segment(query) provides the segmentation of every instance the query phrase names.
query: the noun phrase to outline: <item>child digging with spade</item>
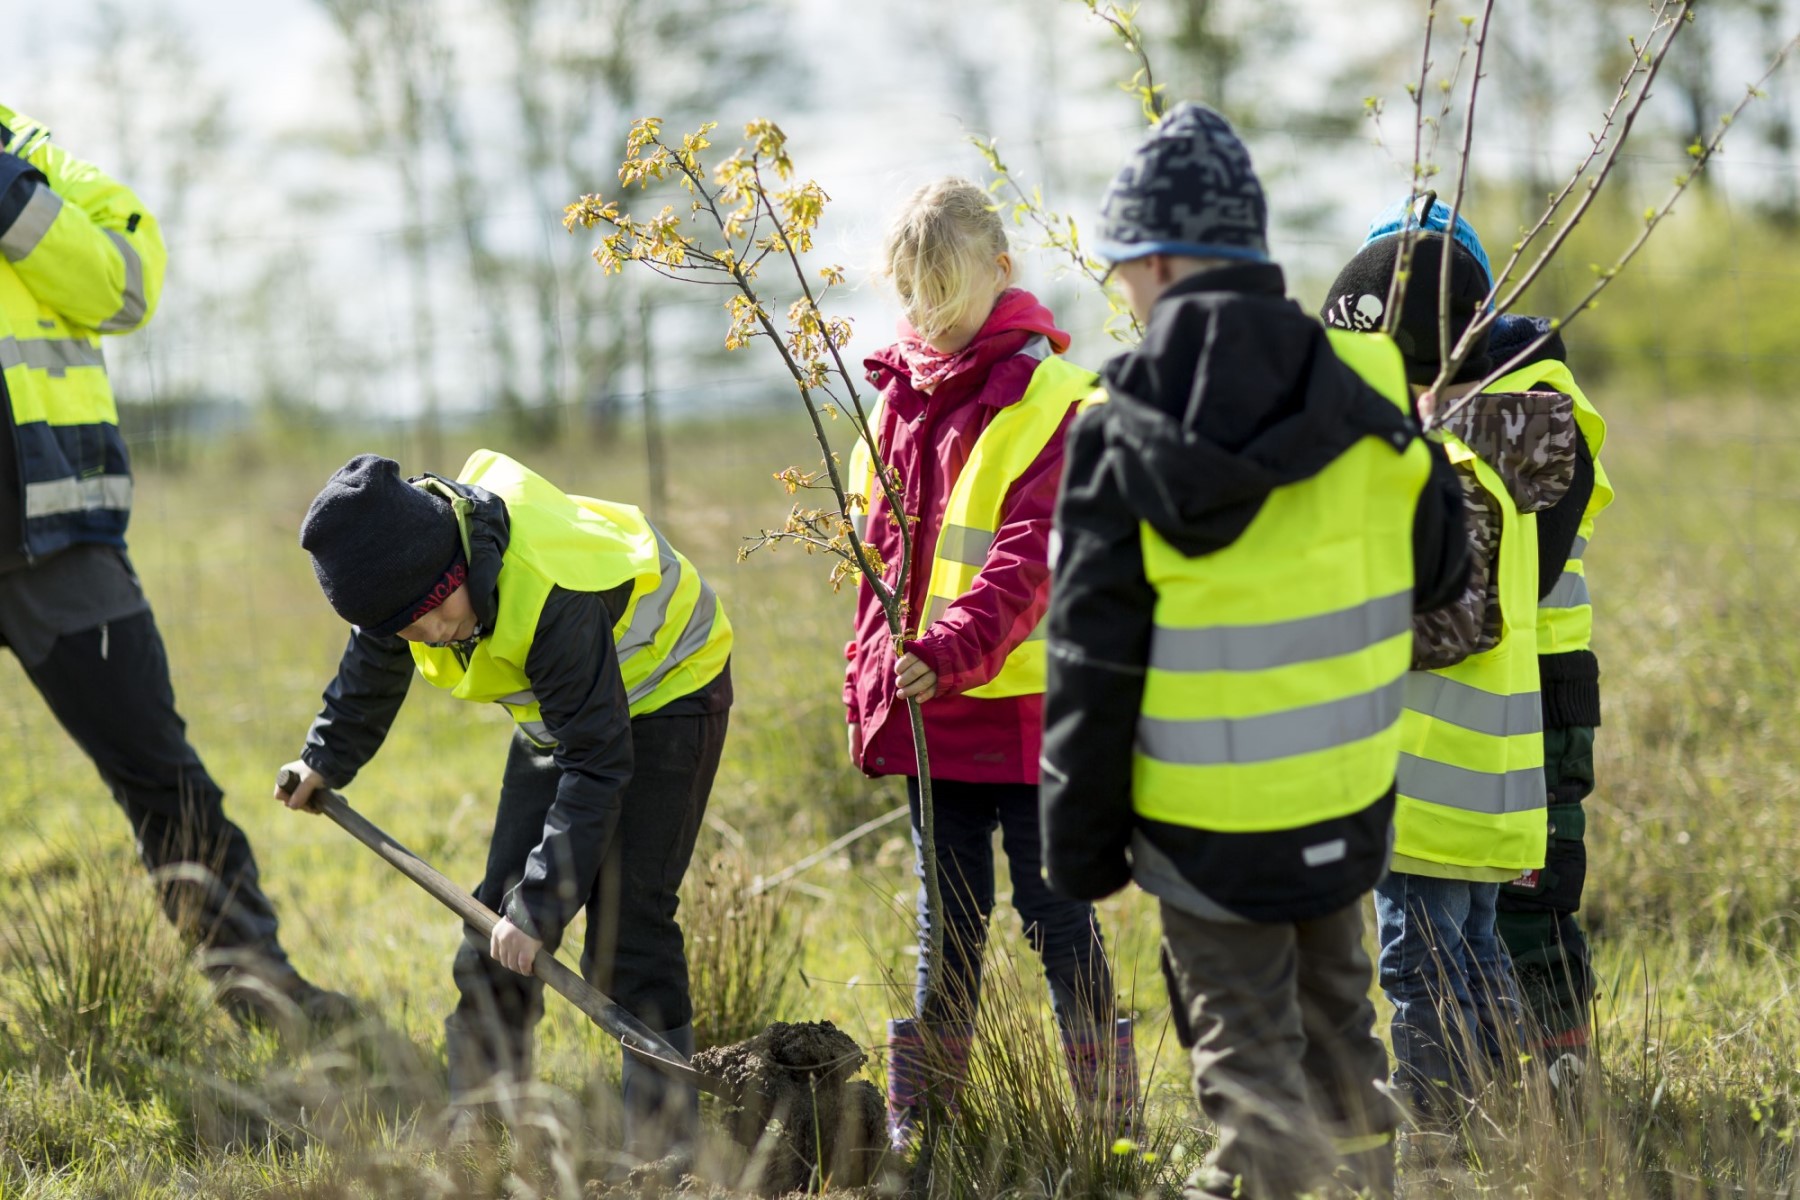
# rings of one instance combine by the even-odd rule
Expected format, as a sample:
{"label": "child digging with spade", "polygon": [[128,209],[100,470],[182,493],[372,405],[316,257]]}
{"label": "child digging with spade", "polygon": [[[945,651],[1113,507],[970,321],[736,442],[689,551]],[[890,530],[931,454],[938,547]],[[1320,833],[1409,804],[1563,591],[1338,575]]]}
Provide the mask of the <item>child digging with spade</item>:
{"label": "child digging with spade", "polygon": [[[689,983],[677,899],[722,751],[732,696],[729,667],[733,631],[711,588],[635,507],[566,493],[511,458],[481,449],[454,479],[402,476],[395,461],[359,454],[332,477],[306,513],[300,536],[328,602],[353,629],[294,770],[299,783],[276,796],[302,810],[318,787],[345,787],[376,753],[404,699],[414,670],[458,699],[500,703],[515,720],[480,900],[503,916],[489,940],[467,935],[454,960],[459,1003],[445,1022],[452,1103],[475,1108],[529,1077],[532,1029],[541,1014],[542,984],[528,973],[538,948],[555,949],[574,914],[588,909],[582,973],[682,1053],[693,1051]],[[698,1097],[625,1056],[622,1077],[628,1150],[651,1158],[692,1135]]]}

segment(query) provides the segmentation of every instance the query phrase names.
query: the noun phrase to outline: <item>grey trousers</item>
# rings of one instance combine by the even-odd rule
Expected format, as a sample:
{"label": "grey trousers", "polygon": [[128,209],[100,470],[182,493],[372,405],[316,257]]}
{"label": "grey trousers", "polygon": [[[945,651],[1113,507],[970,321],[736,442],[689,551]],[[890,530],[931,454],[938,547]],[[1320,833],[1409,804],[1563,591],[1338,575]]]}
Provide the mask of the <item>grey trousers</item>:
{"label": "grey trousers", "polygon": [[1335,1174],[1377,1196],[1391,1195],[1393,1184],[1393,1138],[1400,1112],[1379,1086],[1388,1073],[1387,1054],[1374,1034],[1371,963],[1362,946],[1363,921],[1360,903],[1315,920],[1290,923],[1222,923],[1199,918],[1163,904],[1163,963],[1178,1037],[1191,1056],[1199,1105],[1217,1128],[1217,1147],[1190,1187],[1189,1197],[1237,1197],[1241,1200],[1289,1200],[1313,1190]]}

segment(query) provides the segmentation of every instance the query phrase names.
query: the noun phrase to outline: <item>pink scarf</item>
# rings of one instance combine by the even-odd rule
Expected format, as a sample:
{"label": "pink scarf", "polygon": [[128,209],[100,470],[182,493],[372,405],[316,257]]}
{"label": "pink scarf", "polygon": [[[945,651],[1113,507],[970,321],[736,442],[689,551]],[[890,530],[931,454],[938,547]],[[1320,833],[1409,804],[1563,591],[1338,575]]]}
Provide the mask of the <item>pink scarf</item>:
{"label": "pink scarf", "polygon": [[948,355],[934,349],[903,319],[899,322],[896,348],[910,374],[912,386],[921,393],[930,394],[945,382],[971,368],[988,366],[1017,352],[1036,334],[1047,337],[1056,353],[1065,352],[1071,337],[1055,325],[1053,315],[1032,293],[1016,287],[1002,292],[983,325],[967,347]]}

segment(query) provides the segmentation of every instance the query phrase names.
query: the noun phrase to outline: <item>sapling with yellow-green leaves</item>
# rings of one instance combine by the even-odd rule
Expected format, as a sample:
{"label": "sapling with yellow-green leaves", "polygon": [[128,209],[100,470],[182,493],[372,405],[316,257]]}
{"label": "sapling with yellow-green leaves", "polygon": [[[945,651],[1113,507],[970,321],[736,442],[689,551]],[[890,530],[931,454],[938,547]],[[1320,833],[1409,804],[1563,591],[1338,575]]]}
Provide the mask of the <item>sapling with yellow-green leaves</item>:
{"label": "sapling with yellow-green leaves", "polygon": [[[834,589],[852,580],[869,589],[881,606],[897,660],[924,615],[912,612],[906,598],[913,565],[913,519],[896,522],[904,551],[890,583],[886,564],[862,536],[855,515],[869,510],[870,497],[846,483],[846,467],[833,448],[827,422],[846,419],[873,465],[872,477],[894,514],[906,512],[899,485],[872,433],[871,412],[841,352],[853,332],[849,318],[827,314],[820,304],[846,277],[842,265],[806,266],[829,194],[814,180],[797,178],[784,133],[772,120],[754,120],[744,127],[745,145],[710,167],[703,160],[717,123],[709,122],[677,139],[665,136],[660,118],[648,117],[634,122],[618,172],[622,189],[672,182],[686,194],[685,212],[667,204],[649,218],[636,218],[612,198],[588,194],[566,208],[564,226],[605,230],[593,255],[604,272],[614,275],[634,263],[668,279],[727,288],[725,346],[732,351],[766,338],[792,379],[822,458],[816,470],[790,466],[774,474],[789,495],[819,496],[824,503],[795,502],[780,528],[764,529],[746,540],[739,557],[789,542],[834,560],[828,578]],[[906,698],[920,787],[923,873],[928,914],[942,913],[925,729],[918,698]],[[926,994],[933,997],[941,987],[943,921],[930,918]],[[778,292],[790,297],[782,325],[772,315]],[[780,284],[763,277],[772,259]]]}

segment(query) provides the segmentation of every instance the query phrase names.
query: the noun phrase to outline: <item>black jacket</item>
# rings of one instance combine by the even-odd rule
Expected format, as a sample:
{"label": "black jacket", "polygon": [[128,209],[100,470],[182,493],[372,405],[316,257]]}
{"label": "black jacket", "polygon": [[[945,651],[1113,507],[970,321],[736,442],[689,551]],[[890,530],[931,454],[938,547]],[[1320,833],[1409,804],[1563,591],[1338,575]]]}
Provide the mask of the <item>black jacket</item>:
{"label": "black jacket", "polygon": [[[539,843],[523,866],[522,879],[508,894],[501,912],[534,936],[555,937],[588,899],[615,830],[633,771],[631,716],[611,630],[633,594],[630,583],[600,594],[554,588],[542,609],[525,668],[548,730],[558,741],[552,753],[562,776]],[[397,636],[373,636],[353,631],[300,757],[335,787],[346,786],[379,749],[406,695],[415,668],[408,644]],[[482,629],[493,629],[498,603],[496,586],[511,531],[504,501],[481,488],[454,482],[450,485],[475,501],[470,516],[470,596]],[[657,717],[730,706],[731,692],[728,669],[714,683],[657,711]]]}
{"label": "black jacket", "polygon": [[[1590,649],[1540,656],[1540,685],[1545,728],[1600,725],[1601,717],[1598,659]],[[1558,503],[1538,513],[1540,599],[1547,597],[1562,575],[1596,484],[1596,471],[1593,456],[1584,438],[1577,438],[1574,478],[1567,492]],[[1551,329],[1549,318],[1506,315],[1499,319],[1490,338],[1491,356],[1496,363],[1504,363],[1540,335],[1548,333],[1548,339],[1514,370],[1549,361],[1566,361],[1567,351],[1562,334]]]}
{"label": "black jacket", "polygon": [[[1155,593],[1145,577],[1139,531],[1143,521],[1183,552],[1196,557],[1229,545],[1245,530],[1272,489],[1314,476],[1364,436],[1381,437],[1401,451],[1420,435],[1415,423],[1336,358],[1322,326],[1287,298],[1278,267],[1232,266],[1183,280],[1158,299],[1142,346],[1113,360],[1103,371],[1111,401],[1082,415],[1071,429],[1057,523],[1061,541],[1052,586],[1042,797],[1046,869],[1053,888],[1071,896],[1098,899],[1145,872],[1151,856],[1228,914],[1223,919],[1299,920],[1337,910],[1373,886],[1385,865],[1394,795],[1373,796],[1363,813],[1300,831],[1214,835],[1137,817],[1132,808],[1132,754],[1151,636]],[[1427,611],[1454,600],[1467,573],[1467,551],[1460,488],[1448,463],[1434,445],[1431,475],[1414,517],[1415,609]],[[1347,853],[1330,867],[1301,870],[1300,849],[1341,836]]]}

